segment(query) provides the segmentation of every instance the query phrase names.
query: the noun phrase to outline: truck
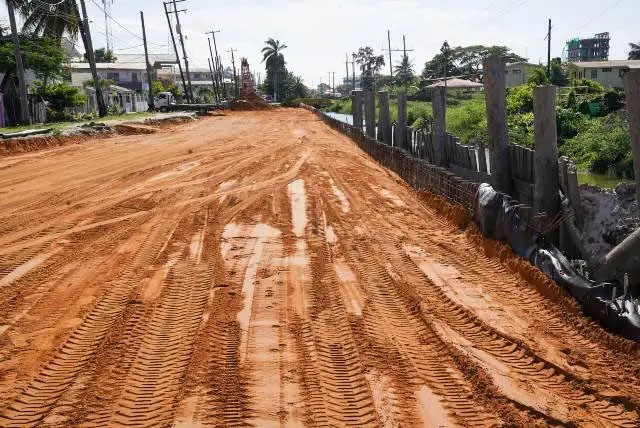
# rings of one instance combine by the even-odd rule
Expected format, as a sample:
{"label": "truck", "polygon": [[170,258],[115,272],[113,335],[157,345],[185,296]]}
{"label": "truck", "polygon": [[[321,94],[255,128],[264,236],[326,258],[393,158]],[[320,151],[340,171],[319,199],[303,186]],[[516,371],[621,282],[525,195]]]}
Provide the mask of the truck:
{"label": "truck", "polygon": [[154,96],[154,108],[162,112],[177,111],[196,111],[199,113],[204,113],[222,108],[226,102],[220,104],[210,103],[187,104],[181,103],[176,103],[175,98],[171,92],[160,92]]}

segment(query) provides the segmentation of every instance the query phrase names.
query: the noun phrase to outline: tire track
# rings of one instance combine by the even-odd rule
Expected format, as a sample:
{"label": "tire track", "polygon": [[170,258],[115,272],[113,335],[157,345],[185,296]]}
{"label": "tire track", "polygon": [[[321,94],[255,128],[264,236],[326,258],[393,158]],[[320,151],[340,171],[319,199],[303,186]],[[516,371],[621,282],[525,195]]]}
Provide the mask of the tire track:
{"label": "tire track", "polygon": [[123,311],[129,299],[131,291],[142,276],[138,266],[147,266],[156,257],[162,243],[157,240],[163,235],[156,230],[151,233],[141,245],[132,260],[113,282],[111,286],[88,313],[53,357],[7,409],[0,415],[0,419],[7,427],[20,426],[33,426],[43,419],[75,378],[83,369],[97,350],[113,324]]}

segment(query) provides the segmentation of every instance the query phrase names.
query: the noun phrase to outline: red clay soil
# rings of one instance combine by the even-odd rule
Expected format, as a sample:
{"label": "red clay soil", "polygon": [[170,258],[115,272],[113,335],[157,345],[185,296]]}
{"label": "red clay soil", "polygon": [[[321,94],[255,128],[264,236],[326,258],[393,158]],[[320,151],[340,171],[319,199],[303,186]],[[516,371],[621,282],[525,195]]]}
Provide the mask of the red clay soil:
{"label": "red clay soil", "polygon": [[99,138],[103,139],[115,134],[126,135],[151,134],[156,132],[158,128],[165,129],[169,129],[175,126],[193,120],[188,117],[173,117],[159,120],[148,120],[144,122],[147,124],[137,123],[127,123],[117,124],[113,126],[113,130],[109,128],[94,133],[89,129],[87,135],[78,134],[70,135],[37,136],[29,138],[17,138],[4,140],[0,140],[0,157],[5,156],[12,156],[18,154],[42,150],[72,144],[79,144],[94,140]]}
{"label": "red clay soil", "polygon": [[640,357],[636,344],[610,335],[586,318],[556,285],[502,244],[481,237],[463,210],[429,194],[419,195],[393,174],[376,164],[350,141],[303,109],[279,109],[267,112],[233,112],[145,135],[117,136],[66,147],[0,158],[0,426],[307,426],[561,426],[639,427]]}

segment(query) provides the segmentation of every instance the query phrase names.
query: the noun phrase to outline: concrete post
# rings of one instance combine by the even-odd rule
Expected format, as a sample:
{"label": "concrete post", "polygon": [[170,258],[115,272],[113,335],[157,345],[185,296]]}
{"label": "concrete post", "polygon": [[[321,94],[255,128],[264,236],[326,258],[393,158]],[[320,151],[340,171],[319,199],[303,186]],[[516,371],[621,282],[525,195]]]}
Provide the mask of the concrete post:
{"label": "concrete post", "polygon": [[571,205],[574,211],[576,224],[579,229],[582,229],[584,222],[584,218],[583,214],[582,203],[580,194],[579,189],[576,166],[571,162],[567,169],[567,186],[568,198]]}
{"label": "concrete post", "polygon": [[365,120],[366,132],[370,137],[375,139],[376,138],[375,103],[375,96],[374,92],[370,90],[366,90],[364,93],[364,108]]}
{"label": "concrete post", "polygon": [[498,190],[508,194],[511,194],[511,185],[508,149],[508,138],[506,114],[505,63],[502,58],[494,56],[483,59],[483,69],[486,107],[488,126],[488,142],[490,154],[490,169],[494,187]]}
{"label": "concrete post", "polygon": [[379,98],[379,111],[378,134],[378,141],[382,141],[386,144],[391,145],[392,140],[391,133],[391,121],[389,103],[389,93],[385,91],[378,92]]}
{"label": "concrete post", "polygon": [[363,124],[363,110],[362,112],[363,104],[363,90],[353,90],[352,93],[352,106],[353,124],[357,129],[362,130]]}
{"label": "concrete post", "polygon": [[398,105],[397,113],[396,140],[397,144],[396,145],[401,148],[407,150],[407,100],[406,93],[400,91],[397,95],[397,107]]}
{"label": "concrete post", "polygon": [[636,284],[640,283],[640,228],[630,235],[617,246],[609,252],[595,274],[596,279],[601,280],[621,279],[625,273],[629,273],[629,278],[632,284]]}
{"label": "concrete post", "polygon": [[534,215],[545,211],[548,219],[554,218],[560,210],[559,191],[559,175],[556,118],[555,108],[556,92],[556,86],[548,85],[534,88],[533,96],[534,100],[534,116],[535,150],[534,161],[535,177],[534,202]]}
{"label": "concrete post", "polygon": [[432,94],[433,124],[433,138],[432,142],[434,147],[435,163],[438,166],[446,167],[448,163],[446,157],[446,91],[444,87],[434,87]]}
{"label": "concrete post", "polygon": [[624,74],[624,82],[627,105],[630,135],[635,176],[636,190],[636,198],[640,204],[640,70],[634,70]]}
{"label": "concrete post", "polygon": [[480,140],[477,147],[478,155],[478,169],[479,171],[484,173],[488,172],[487,168],[486,157],[485,147],[484,142]]}

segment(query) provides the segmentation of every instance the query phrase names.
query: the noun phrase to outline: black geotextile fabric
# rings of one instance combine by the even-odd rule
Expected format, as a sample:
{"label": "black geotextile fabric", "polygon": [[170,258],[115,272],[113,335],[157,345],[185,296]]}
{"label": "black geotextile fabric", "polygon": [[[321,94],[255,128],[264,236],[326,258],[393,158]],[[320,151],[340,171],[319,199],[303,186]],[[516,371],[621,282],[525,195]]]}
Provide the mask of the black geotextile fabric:
{"label": "black geotextile fabric", "polygon": [[579,273],[556,247],[550,244],[542,244],[536,232],[527,227],[518,217],[516,202],[506,195],[493,189],[491,185],[485,183],[479,186],[474,203],[474,219],[485,236],[508,243],[518,255],[528,260],[543,271],[558,284],[567,290],[581,305],[584,312],[612,331],[632,340],[640,341],[640,309],[635,302],[639,298],[630,291],[625,295],[622,285],[615,282],[595,282],[587,279]]}

